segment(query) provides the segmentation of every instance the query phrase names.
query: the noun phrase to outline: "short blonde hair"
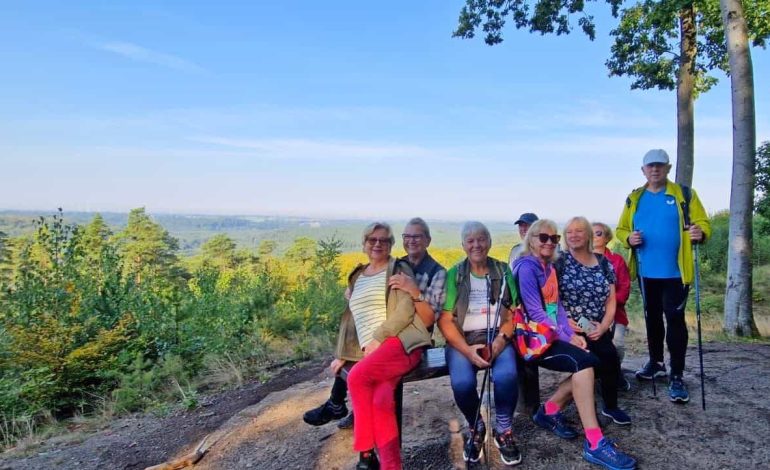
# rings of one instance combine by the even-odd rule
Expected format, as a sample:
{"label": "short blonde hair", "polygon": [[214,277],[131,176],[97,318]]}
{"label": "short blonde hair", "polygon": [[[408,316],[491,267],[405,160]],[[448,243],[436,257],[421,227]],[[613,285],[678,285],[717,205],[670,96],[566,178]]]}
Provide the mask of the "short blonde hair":
{"label": "short blonde hair", "polygon": [[588,219],[582,216],[576,216],[569,219],[564,228],[563,236],[566,245],[567,231],[572,224],[577,224],[583,228],[587,236],[587,248],[589,252],[593,250],[593,233],[592,226]]}
{"label": "short blonde hair", "polygon": [[[541,219],[533,223],[533,224],[529,229],[524,240],[524,248],[521,256],[527,256],[533,254],[533,248],[534,240],[538,238],[539,234],[545,229],[549,229],[555,233],[553,234],[558,234],[558,228],[555,222],[549,219]],[[554,253],[548,261],[553,263],[558,257],[558,250],[554,249]]]}
{"label": "short blonde hair", "polygon": [[592,226],[596,226],[601,228],[604,237],[607,241],[608,242],[612,240],[614,236],[612,229],[606,224],[602,222],[594,222],[593,221]]}
{"label": "short blonde hair", "polygon": [[392,232],[391,226],[385,222],[377,221],[368,225],[364,230],[362,238],[362,245],[366,245],[366,240],[371,236],[373,232],[377,230],[382,229],[386,230],[391,247],[395,244],[395,238]]}

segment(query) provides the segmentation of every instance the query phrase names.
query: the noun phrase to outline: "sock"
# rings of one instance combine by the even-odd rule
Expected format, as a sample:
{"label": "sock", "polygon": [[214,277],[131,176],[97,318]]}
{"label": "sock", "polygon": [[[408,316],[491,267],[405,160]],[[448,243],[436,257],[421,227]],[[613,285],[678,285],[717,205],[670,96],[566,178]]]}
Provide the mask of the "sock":
{"label": "sock", "polygon": [[550,401],[546,401],[544,408],[546,415],[553,415],[559,412],[560,411],[560,407],[555,403]]}
{"label": "sock", "polygon": [[585,430],[585,436],[589,443],[591,450],[595,450],[603,437],[603,434],[600,428],[589,428]]}

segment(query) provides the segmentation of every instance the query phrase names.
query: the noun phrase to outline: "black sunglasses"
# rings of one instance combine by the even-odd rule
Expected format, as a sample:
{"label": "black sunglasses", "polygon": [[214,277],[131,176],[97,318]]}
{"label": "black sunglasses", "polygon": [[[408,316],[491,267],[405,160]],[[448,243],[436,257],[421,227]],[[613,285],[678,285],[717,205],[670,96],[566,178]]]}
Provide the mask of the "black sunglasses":
{"label": "black sunglasses", "polygon": [[550,239],[551,243],[555,244],[559,243],[561,236],[557,234],[551,235],[546,234],[544,233],[540,233],[539,235],[538,233],[538,238],[541,243],[547,243]]}

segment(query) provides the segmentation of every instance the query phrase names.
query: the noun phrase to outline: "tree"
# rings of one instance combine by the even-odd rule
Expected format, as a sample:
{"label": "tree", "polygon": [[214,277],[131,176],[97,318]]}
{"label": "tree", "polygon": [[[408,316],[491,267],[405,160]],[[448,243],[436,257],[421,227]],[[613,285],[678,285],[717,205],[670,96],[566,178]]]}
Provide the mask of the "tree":
{"label": "tree", "polygon": [[[611,49],[612,56],[606,63],[611,75],[633,77],[632,89],[677,89],[677,159],[676,182],[691,186],[694,163],[694,129],[693,102],[698,93],[705,92],[716,83],[716,78],[706,75],[709,71],[718,68],[727,71],[727,59],[723,38],[724,34],[716,0],[644,0],[622,11],[619,26],[610,33],[616,40]],[[571,31],[569,16],[579,14],[578,25],[592,41],[596,35],[593,17],[584,13],[585,4],[584,0],[569,0],[562,2],[542,0],[535,2],[533,8],[523,0],[468,0],[461,12],[455,36],[472,38],[476,29],[481,26],[486,34],[485,40],[490,46],[502,42],[502,30],[510,16],[517,28],[529,27],[531,32],[565,34]],[[770,35],[770,13],[767,0],[758,0],[750,13],[750,30],[755,45],[764,47],[766,38]],[[608,0],[613,16],[617,17],[622,0]]]}
{"label": "tree", "polygon": [[144,208],[138,208],[130,211],[126,228],[116,236],[119,243],[119,252],[123,260],[124,275],[134,276],[136,283],[141,284],[143,276],[148,275],[165,277],[171,280],[177,273],[175,269],[178,261],[176,253],[178,249],[178,241],[169,235],[166,230],[147,215]]}
{"label": "tree", "polygon": [[234,241],[225,234],[218,234],[205,242],[201,248],[202,255],[204,263],[220,269],[227,268],[232,268],[236,263],[236,245]]}
{"label": "tree", "polygon": [[752,294],[752,270],[753,228],[752,224],[756,136],[755,119],[753,71],[749,43],[749,34],[741,0],[720,0],[730,66],[731,78],[733,130],[733,168],[730,203],[730,218],[727,279],[724,309],[725,308],[724,329],[728,334],[740,336],[758,336],[758,331],[753,317]]}

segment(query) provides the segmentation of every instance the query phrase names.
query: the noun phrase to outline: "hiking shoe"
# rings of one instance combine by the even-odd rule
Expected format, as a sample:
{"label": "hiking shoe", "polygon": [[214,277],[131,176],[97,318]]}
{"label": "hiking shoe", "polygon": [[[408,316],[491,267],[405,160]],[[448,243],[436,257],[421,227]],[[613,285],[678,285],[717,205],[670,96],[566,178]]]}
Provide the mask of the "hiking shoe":
{"label": "hiking shoe", "polygon": [[601,412],[602,415],[612,419],[613,422],[620,425],[631,425],[631,419],[627,413],[622,410],[618,408],[612,409],[604,408]]}
{"label": "hiking shoe", "polygon": [[631,384],[630,382],[621,371],[618,376],[617,385],[617,390],[620,391],[629,391],[631,388]]}
{"label": "hiking shoe", "polygon": [[653,380],[653,377],[657,378],[661,377],[665,377],[667,374],[665,365],[662,363],[648,361],[640,370],[636,371],[635,375],[637,379],[644,380]]}
{"label": "hiking shoe", "polygon": [[359,457],[359,461],[356,466],[356,470],[379,470],[380,467],[378,459],[376,455],[373,450],[371,451],[361,452]]}
{"label": "hiking shoe", "polygon": [[471,442],[471,435],[466,439],[463,451],[463,459],[467,462],[469,461],[474,463],[479,461],[482,457],[484,453],[484,445],[486,437],[486,429],[484,424],[482,423],[475,434],[473,439]]}
{"label": "hiking shoe", "polygon": [[314,409],[308,411],[303,415],[303,419],[308,425],[319,426],[325,424],[333,420],[337,420],[343,418],[348,414],[348,408],[343,404],[339,405],[335,404],[330,400],[327,400],[324,404]]}
{"label": "hiking shoe", "polygon": [[340,429],[352,429],[354,425],[354,415],[352,411],[346,416],[338,421],[337,426]]}
{"label": "hiking shoe", "polygon": [[611,470],[619,470],[634,469],[636,465],[636,460],[619,450],[613,441],[603,437],[599,442],[596,449],[591,450],[588,440],[585,440],[583,447],[583,458],[589,462],[603,466]]}
{"label": "hiking shoe", "polygon": [[683,381],[682,376],[678,375],[672,375],[669,385],[669,397],[671,402],[678,403],[687,403],[689,400],[689,394],[686,386]]}
{"label": "hiking shoe", "polygon": [[522,459],[522,455],[516,444],[512,431],[511,429],[499,435],[496,430],[493,430],[494,443],[499,450],[502,462],[506,465],[512,466],[521,463]]}
{"label": "hiking shoe", "polygon": [[553,415],[547,415],[545,412],[544,405],[541,405],[533,417],[533,421],[542,428],[552,431],[558,436],[564,439],[572,439],[578,436],[578,432],[564,421],[563,413],[559,412]]}

